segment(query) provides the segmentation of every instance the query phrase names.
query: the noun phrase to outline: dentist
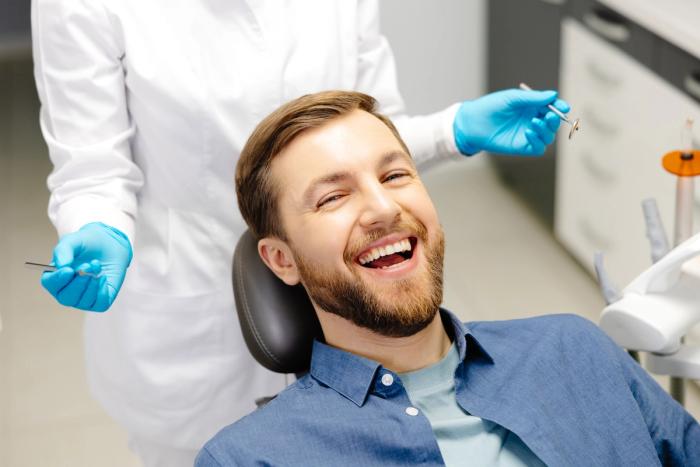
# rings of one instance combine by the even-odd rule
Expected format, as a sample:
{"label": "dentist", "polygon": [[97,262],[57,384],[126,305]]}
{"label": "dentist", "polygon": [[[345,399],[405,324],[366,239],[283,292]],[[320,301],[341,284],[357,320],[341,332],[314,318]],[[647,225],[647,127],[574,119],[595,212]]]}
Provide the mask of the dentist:
{"label": "dentist", "polygon": [[[191,466],[200,447],[220,429],[253,410],[255,398],[276,393],[285,385],[282,377],[261,368],[247,352],[236,317],[230,279],[232,250],[246,226],[237,209],[233,179],[238,154],[256,123],[280,104],[301,95],[327,89],[358,90],[378,97],[382,112],[393,118],[418,164],[484,151],[537,156],[553,141],[560,119],[545,107],[551,103],[565,113],[570,109],[553,91],[534,92],[507,90],[455,105],[431,115],[407,118],[397,86],[394,61],[389,45],[379,31],[377,2],[372,0],[262,1],[184,0],[167,3],[130,0],[32,0],[32,19],[35,77],[41,104],[40,123],[54,168],[48,179],[50,194],[48,213],[60,236],[52,257],[58,271],[42,275],[42,285],[63,305],[97,313],[86,313],[84,337],[87,373],[92,394],[129,433],[131,447],[147,466]],[[82,270],[100,274],[98,279],[77,274]]]}

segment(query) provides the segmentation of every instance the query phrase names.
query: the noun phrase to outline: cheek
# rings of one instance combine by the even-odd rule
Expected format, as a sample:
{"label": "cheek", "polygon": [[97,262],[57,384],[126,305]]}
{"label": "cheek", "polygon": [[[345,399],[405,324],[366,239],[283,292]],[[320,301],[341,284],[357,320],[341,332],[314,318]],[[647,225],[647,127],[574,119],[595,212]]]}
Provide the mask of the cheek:
{"label": "cheek", "polygon": [[431,204],[429,212],[430,221],[428,222],[431,222],[433,226],[441,226],[438,214],[434,207]]}
{"label": "cheek", "polygon": [[408,196],[403,200],[403,204],[407,210],[430,230],[434,226],[439,225],[439,216],[425,187],[421,185],[415,189],[417,190],[407,194]]}
{"label": "cheek", "polygon": [[309,259],[313,259],[318,264],[325,264],[329,265],[343,262],[343,255],[348,244],[349,233],[353,224],[352,217],[346,213],[337,212],[320,215],[317,221],[307,223],[304,227],[302,232],[300,229],[300,236],[303,243],[303,249]]}

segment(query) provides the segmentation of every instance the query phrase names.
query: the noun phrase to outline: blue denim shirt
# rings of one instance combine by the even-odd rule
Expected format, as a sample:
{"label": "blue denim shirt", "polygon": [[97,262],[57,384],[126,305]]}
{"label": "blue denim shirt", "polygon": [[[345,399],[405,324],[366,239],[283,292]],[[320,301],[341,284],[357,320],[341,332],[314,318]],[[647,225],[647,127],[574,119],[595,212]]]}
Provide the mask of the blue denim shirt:
{"label": "blue denim shirt", "polygon": [[[441,310],[444,325],[458,347],[461,362],[455,373],[457,401],[465,412],[495,422],[517,434],[536,456],[549,466],[611,466],[700,465],[700,425],[679,405],[668,396],[646,372],[592,323],[574,315],[555,315],[519,320],[469,323],[467,328],[451,313]],[[444,465],[430,423],[424,415],[405,410],[412,405],[397,375],[392,373],[395,383],[388,386],[380,381],[387,371],[378,363],[315,341],[310,373],[291,385],[265,406],[219,432],[200,452],[195,466],[353,466]]]}

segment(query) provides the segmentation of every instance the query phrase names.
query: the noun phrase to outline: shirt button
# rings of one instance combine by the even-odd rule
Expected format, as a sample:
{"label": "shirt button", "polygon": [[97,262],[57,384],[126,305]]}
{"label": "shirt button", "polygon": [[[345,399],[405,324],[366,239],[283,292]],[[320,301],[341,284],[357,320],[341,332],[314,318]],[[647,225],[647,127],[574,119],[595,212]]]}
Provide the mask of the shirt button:
{"label": "shirt button", "polygon": [[394,379],[392,375],[388,373],[386,373],[382,376],[381,380],[382,384],[386,386],[391,386],[393,383]]}
{"label": "shirt button", "polygon": [[408,415],[413,416],[417,416],[419,412],[417,408],[413,407],[408,407],[405,409],[405,413]]}

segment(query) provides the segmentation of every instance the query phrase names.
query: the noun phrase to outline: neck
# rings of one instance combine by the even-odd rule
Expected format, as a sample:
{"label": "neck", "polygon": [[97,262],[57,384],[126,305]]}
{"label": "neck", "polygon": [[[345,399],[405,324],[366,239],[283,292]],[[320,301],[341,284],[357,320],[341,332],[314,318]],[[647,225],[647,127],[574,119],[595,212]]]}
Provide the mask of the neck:
{"label": "neck", "polygon": [[347,320],[336,315],[317,309],[317,313],[324,335],[327,344],[378,362],[386,368],[398,373],[417,370],[431,365],[441,360],[448,353],[451,343],[442,323],[440,313],[436,313],[432,322],[424,329],[410,336],[404,337],[387,337],[367,329],[359,327]]}

